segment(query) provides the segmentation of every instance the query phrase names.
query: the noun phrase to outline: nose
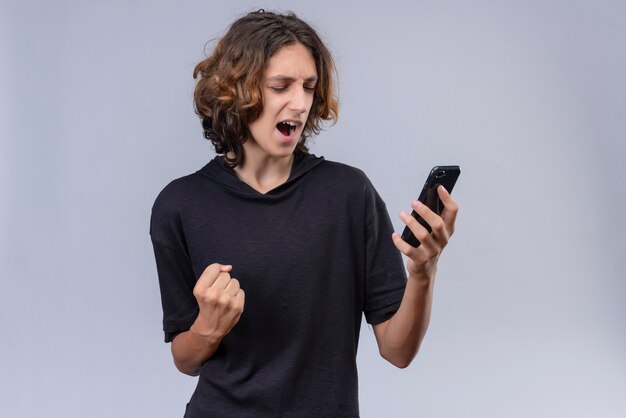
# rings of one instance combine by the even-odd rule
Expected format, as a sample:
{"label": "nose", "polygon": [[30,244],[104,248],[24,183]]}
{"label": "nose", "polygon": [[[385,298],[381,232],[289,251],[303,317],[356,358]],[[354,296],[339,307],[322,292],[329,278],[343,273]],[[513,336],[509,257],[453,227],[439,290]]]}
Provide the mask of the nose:
{"label": "nose", "polygon": [[307,93],[305,90],[303,85],[297,85],[299,86],[294,86],[290,100],[289,106],[291,110],[300,114],[306,112],[307,108],[307,101],[308,103]]}

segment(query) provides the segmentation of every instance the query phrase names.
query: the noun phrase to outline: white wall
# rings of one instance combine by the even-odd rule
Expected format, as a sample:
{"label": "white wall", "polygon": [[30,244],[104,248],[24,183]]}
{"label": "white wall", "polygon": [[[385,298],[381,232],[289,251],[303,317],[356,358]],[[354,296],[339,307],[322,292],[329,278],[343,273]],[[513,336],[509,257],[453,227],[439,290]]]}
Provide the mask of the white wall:
{"label": "white wall", "polygon": [[402,227],[396,213],[407,209],[432,165],[458,163],[464,170],[454,193],[461,206],[457,232],[441,260],[431,329],[418,358],[408,370],[396,370],[377,356],[372,331],[363,328],[359,358],[362,417],[626,417],[626,344],[625,223],[621,215],[626,202],[625,148],[626,130],[626,5],[618,1],[436,2],[281,2],[31,1],[0,2],[0,258],[0,415],[8,417],[180,417],[196,381],[174,371],[167,345],[162,342],[160,300],[148,232],[149,211],[156,195],[169,180],[199,169],[213,154],[192,108],[192,71],[208,39],[219,35],[235,17],[253,8],[291,9],[317,27],[334,52],[340,70],[341,121],[314,140],[313,153],[364,168],[386,201],[398,231]]}

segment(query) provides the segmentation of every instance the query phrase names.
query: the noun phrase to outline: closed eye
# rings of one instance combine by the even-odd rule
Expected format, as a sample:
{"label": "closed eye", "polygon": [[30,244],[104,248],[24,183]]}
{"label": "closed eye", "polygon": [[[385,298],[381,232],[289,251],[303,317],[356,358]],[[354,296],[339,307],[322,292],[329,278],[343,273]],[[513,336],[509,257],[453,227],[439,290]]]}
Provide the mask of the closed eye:
{"label": "closed eye", "polygon": [[[291,85],[291,84],[287,85],[282,85],[268,86],[271,90],[278,93],[283,92],[289,89]],[[306,92],[311,93],[315,91],[316,86],[317,85],[314,84],[310,85],[304,85],[303,87]]]}

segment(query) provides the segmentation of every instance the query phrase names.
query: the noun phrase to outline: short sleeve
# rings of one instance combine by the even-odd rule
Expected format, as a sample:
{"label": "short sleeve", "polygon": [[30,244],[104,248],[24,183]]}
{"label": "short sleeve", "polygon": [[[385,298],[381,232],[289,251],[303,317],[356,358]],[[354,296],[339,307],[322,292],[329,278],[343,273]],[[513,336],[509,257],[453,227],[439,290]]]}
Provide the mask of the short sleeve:
{"label": "short sleeve", "polygon": [[366,259],[365,274],[365,295],[364,312],[367,323],[374,325],[386,321],[398,310],[406,287],[406,272],[404,268],[401,254],[394,245],[392,239],[393,227],[384,202],[368,180],[365,190],[365,255]]}
{"label": "short sleeve", "polygon": [[193,289],[196,281],[188,257],[171,247],[154,239],[152,239],[158,274],[163,312],[163,328],[165,335],[165,342],[171,342],[175,335],[189,329],[197,317],[199,311],[197,303],[193,294]]}
{"label": "short sleeve", "polygon": [[154,251],[159,282],[163,312],[163,328],[165,335],[165,342],[171,342],[175,335],[189,329],[197,317],[199,310],[193,291],[197,279],[193,269],[187,246],[180,213],[182,198],[180,188],[173,182],[164,189],[157,198],[153,207],[150,223],[150,234]]}

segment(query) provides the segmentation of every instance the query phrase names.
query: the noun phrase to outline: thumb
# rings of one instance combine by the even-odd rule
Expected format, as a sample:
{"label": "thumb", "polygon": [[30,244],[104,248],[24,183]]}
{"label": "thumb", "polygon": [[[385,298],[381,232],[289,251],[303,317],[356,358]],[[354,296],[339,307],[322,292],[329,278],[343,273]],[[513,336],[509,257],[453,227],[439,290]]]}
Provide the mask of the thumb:
{"label": "thumb", "polygon": [[232,265],[224,265],[217,263],[213,263],[206,267],[202,274],[198,279],[196,284],[196,288],[206,289],[212,286],[215,281],[221,273],[227,273],[232,269]]}
{"label": "thumb", "polygon": [[219,264],[215,263],[219,266],[220,272],[230,272],[232,269],[232,265],[227,265]]}

